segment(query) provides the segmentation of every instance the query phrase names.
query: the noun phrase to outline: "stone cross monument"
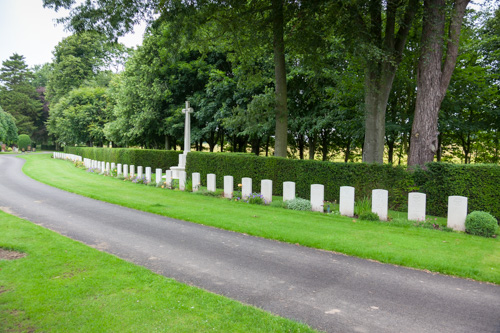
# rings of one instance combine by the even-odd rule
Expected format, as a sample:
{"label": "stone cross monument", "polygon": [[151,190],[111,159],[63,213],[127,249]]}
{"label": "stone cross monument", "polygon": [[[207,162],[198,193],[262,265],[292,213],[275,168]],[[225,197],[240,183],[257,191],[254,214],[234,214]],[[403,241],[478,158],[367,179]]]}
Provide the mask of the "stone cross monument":
{"label": "stone cross monument", "polygon": [[180,171],[185,171],[186,161],[186,156],[191,149],[191,135],[190,114],[194,112],[193,108],[190,107],[189,101],[186,101],[186,108],[181,111],[185,114],[185,122],[184,145],[184,149],[183,154],[179,154],[179,162],[178,166],[172,167],[170,169],[172,172],[172,178],[179,179]]}
{"label": "stone cross monument", "polygon": [[190,121],[190,114],[194,112],[193,108],[190,107],[189,101],[186,101],[186,108],[181,111],[185,114],[185,115],[184,146],[184,154],[186,155],[191,149],[191,135],[190,126],[191,128]]}

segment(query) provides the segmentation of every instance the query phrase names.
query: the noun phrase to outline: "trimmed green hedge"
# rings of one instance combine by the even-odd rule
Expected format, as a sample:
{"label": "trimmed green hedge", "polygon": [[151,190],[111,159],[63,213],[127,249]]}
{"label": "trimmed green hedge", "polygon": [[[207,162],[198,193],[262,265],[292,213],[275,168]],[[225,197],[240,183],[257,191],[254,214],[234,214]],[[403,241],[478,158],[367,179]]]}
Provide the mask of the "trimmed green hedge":
{"label": "trimmed green hedge", "polygon": [[[325,200],[338,202],[340,186],[354,186],[356,199],[371,198],[372,189],[385,189],[389,191],[389,205],[391,209],[403,211],[407,209],[408,193],[414,191],[427,193],[427,214],[446,217],[447,213],[448,196],[456,195],[468,197],[468,211],[478,210],[488,212],[500,221],[500,165],[458,165],[442,163],[429,163],[426,170],[418,169],[413,172],[407,171],[404,167],[388,165],[357,163],[337,163],[308,160],[296,160],[273,157],[263,157],[242,153],[214,153],[190,152],[187,157],[186,170],[189,178],[193,172],[200,172],[202,184],[206,185],[206,174],[216,173],[217,188],[223,188],[223,175],[233,175],[235,182],[235,190],[243,177],[250,177],[253,181],[253,192],[259,192],[261,179],[271,179],[273,183],[273,194],[282,196],[282,182],[293,180],[296,184],[296,196],[304,198],[310,198],[310,184],[325,184]],[[172,166],[178,165],[178,156],[182,151],[149,150],[143,149],[71,147],[66,147],[65,152],[96,160],[156,168],[168,169]]]}
{"label": "trimmed green hedge", "polygon": [[243,177],[252,177],[254,193],[260,191],[260,180],[270,178],[273,182],[273,194],[282,195],[282,182],[287,181],[294,181],[296,185],[296,196],[309,199],[311,184],[325,184],[325,201],[339,201],[339,186],[351,186],[355,187],[356,198],[371,197],[371,190],[379,188],[389,190],[390,206],[394,209],[407,209],[407,193],[414,189],[412,176],[402,167],[394,167],[390,165],[367,164],[361,163],[337,163],[308,160],[296,160],[274,157],[259,157],[251,154],[237,153],[212,153],[190,152],[187,157],[187,173],[200,172],[203,185],[205,183],[207,173],[214,173],[218,176],[216,180],[217,187],[223,188],[223,175],[232,175],[235,180],[235,187]]}
{"label": "trimmed green hedge", "polygon": [[150,167],[154,170],[156,168],[160,168],[164,171],[172,166],[177,166],[179,158],[178,155],[182,153],[182,151],[151,150],[147,149],[108,148],[86,147],[65,147],[64,151],[67,153],[74,154],[87,158],[100,161],[111,162],[133,165],[146,167]]}
{"label": "trimmed green hedge", "polygon": [[407,171],[404,167],[388,165],[357,163],[337,163],[308,160],[295,160],[273,157],[259,157],[251,154],[237,153],[212,153],[190,152],[187,157],[187,173],[200,172],[202,183],[206,184],[206,175],[214,172],[217,176],[217,187],[223,188],[223,175],[233,175],[236,187],[243,177],[252,177],[254,193],[260,191],[260,180],[270,178],[273,182],[273,194],[282,196],[282,182],[293,180],[296,184],[296,196],[309,199],[311,184],[325,184],[325,201],[338,201],[340,186],[354,186],[356,198],[371,197],[371,190],[376,189],[385,189],[389,191],[389,205],[391,209],[403,211],[407,209],[408,193],[414,191],[427,193],[427,214],[446,217],[447,211],[448,196],[457,195],[468,197],[468,211],[479,210],[488,212],[499,219],[500,215],[500,165],[457,165],[441,163],[431,163],[427,165],[427,170],[419,169],[413,172]]}
{"label": "trimmed green hedge", "polygon": [[491,164],[463,164],[431,163],[427,165],[427,170],[417,169],[414,173],[415,183],[420,191],[427,194],[427,212],[432,215],[443,216],[447,215],[448,196],[458,195],[463,196],[468,198],[468,212],[475,211],[475,210],[488,212],[498,219],[500,216],[500,166]]}

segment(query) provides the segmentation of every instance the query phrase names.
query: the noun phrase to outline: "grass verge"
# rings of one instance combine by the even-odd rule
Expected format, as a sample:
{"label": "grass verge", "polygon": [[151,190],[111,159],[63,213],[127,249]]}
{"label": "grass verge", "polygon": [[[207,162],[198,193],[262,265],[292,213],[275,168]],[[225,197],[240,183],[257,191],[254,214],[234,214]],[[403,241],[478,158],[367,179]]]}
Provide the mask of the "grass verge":
{"label": "grass verge", "polygon": [[0,211],[0,247],[27,253],[25,258],[10,261],[0,260],[0,332],[156,332],[315,332],[308,327],[237,302],[175,281],[153,273],[146,269],[124,261],[116,257],[99,251],[13,216]]}
{"label": "grass verge", "polygon": [[35,179],[58,188],[100,200],[157,214],[247,234],[310,247],[338,252],[388,263],[500,284],[500,239],[490,239],[453,232],[446,232],[414,227],[403,223],[395,224],[365,221],[333,215],[310,212],[293,211],[271,206],[252,205],[211,197],[135,184],[86,172],[65,161],[52,159],[47,155],[33,155],[24,157],[27,161],[23,169],[26,174]]}

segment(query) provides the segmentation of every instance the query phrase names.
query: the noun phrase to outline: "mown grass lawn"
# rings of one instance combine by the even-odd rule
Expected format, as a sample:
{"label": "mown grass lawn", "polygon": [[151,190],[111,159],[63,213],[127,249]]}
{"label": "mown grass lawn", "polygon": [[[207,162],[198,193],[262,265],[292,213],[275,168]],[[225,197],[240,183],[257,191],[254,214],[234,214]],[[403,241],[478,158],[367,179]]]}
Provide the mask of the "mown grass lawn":
{"label": "mown grass lawn", "polygon": [[25,258],[10,261],[0,260],[0,332],[203,332],[315,332],[308,327],[237,302],[175,281],[153,273],[146,269],[94,249],[21,219],[0,211],[0,247],[25,252]]}
{"label": "mown grass lawn", "polygon": [[488,239],[457,232],[446,232],[414,227],[406,224],[397,224],[363,221],[331,214],[293,211],[271,206],[253,205],[190,193],[141,185],[87,172],[66,161],[51,159],[49,155],[32,155],[23,157],[28,161],[22,169],[26,174],[39,181],[72,192],[116,204],[166,216],[252,235],[310,247],[338,252],[388,263],[500,284],[500,240],[492,238]]}

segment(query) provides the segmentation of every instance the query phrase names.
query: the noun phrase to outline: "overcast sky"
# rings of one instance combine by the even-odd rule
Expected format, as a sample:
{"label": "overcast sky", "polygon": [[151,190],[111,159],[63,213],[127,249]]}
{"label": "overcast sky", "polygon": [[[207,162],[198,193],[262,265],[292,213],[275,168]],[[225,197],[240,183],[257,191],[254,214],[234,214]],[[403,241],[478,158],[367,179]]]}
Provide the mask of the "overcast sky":
{"label": "overcast sky", "polygon": [[[67,12],[60,10],[57,14],[53,9],[43,8],[43,0],[0,0],[0,63],[8,59],[12,54],[17,53],[24,56],[29,67],[36,65],[51,62],[52,58],[52,52],[59,41],[71,34],[63,30],[65,29],[62,25],[56,25],[55,18],[64,17]],[[144,27],[137,27],[135,34],[123,37],[119,41],[130,47],[142,44],[142,36],[144,32]]]}

